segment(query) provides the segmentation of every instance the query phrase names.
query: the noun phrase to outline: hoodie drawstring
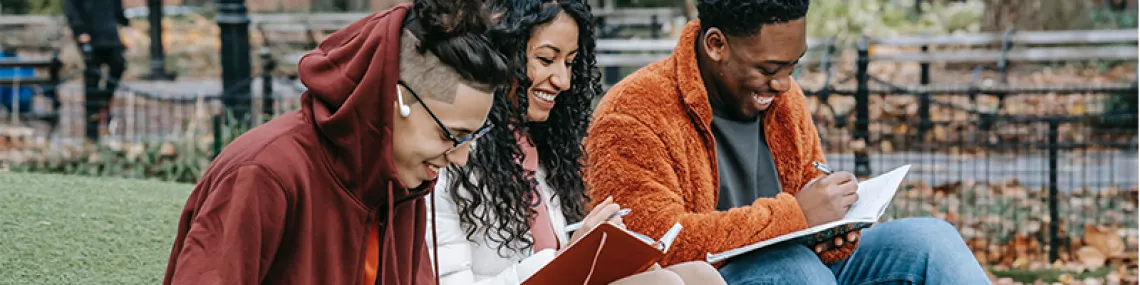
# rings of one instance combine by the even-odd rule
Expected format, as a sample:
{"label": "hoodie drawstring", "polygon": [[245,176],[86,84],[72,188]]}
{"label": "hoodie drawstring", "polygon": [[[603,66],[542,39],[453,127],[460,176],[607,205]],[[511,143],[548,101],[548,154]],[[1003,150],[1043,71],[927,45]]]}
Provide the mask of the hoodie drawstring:
{"label": "hoodie drawstring", "polygon": [[[431,206],[432,241],[433,267],[433,273],[436,285],[440,284],[438,249],[437,230],[436,221],[434,191],[431,191],[429,195]],[[390,201],[387,205],[387,210],[386,225],[391,225],[394,220],[394,205],[397,204],[393,201]],[[388,191],[388,197],[393,197],[394,193],[394,188],[392,184],[389,184]],[[390,237],[391,235],[388,231],[392,228],[389,226],[384,226],[384,237]],[[385,252],[382,245],[380,247],[380,260],[384,259],[383,253]],[[379,273],[376,280],[376,284],[382,284]],[[380,244],[385,244],[382,240]]]}
{"label": "hoodie drawstring", "polygon": [[[395,213],[394,208],[396,201],[393,201],[391,197],[394,197],[394,187],[392,183],[388,183],[387,197],[389,197],[389,201],[387,203],[387,209],[386,222],[384,228],[383,239],[387,239],[392,237],[391,231]],[[381,239],[380,253],[381,265],[385,257],[384,253],[389,251],[384,248],[385,246],[391,244]],[[378,272],[377,284],[382,284],[380,277],[383,275],[382,265]]]}
{"label": "hoodie drawstring", "polygon": [[435,279],[436,284],[439,285],[440,283],[439,265],[438,250],[438,246],[436,220],[436,205],[434,197],[435,191],[431,191],[429,195],[430,202],[431,206],[431,215],[432,233],[433,251],[432,249],[433,257],[433,272]]}

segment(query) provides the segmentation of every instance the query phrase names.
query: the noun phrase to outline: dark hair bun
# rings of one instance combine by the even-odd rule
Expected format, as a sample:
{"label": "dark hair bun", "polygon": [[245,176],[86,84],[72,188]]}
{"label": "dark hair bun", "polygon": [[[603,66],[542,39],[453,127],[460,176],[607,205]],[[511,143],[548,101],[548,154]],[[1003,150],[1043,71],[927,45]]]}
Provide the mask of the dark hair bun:
{"label": "dark hair bun", "polygon": [[489,41],[485,34],[492,24],[484,0],[415,0],[412,11],[405,20],[405,27],[421,40],[418,48],[421,53],[430,51],[444,63],[452,67],[465,79],[493,86],[506,83],[509,71],[506,59]]}
{"label": "dark hair bun", "polygon": [[420,23],[427,34],[436,35],[447,37],[470,33],[483,34],[491,24],[491,20],[482,0],[414,0],[414,10],[419,17]]}

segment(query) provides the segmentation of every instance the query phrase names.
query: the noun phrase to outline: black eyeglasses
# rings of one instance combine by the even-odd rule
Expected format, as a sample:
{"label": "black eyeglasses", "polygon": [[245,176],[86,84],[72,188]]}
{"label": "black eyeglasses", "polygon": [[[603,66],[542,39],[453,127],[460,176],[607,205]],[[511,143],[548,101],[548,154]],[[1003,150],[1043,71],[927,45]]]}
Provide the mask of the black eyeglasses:
{"label": "black eyeglasses", "polygon": [[417,101],[421,102],[421,104],[427,112],[437,124],[447,138],[453,142],[453,146],[446,151],[445,154],[450,154],[456,149],[464,145],[481,137],[490,131],[493,125],[489,120],[486,120],[484,124],[470,135],[462,138],[456,137],[428,107],[415,91],[408,87],[406,83],[400,80],[398,84],[408,90]]}

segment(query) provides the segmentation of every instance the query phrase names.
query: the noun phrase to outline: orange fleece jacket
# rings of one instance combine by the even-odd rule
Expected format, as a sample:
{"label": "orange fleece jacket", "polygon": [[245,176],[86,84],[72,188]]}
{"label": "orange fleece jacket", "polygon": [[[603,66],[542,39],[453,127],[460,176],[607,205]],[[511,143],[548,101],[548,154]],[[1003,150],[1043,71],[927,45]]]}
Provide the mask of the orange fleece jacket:
{"label": "orange fleece jacket", "polygon": [[[776,165],[783,192],[772,198],[759,198],[752,205],[723,211],[716,210],[719,189],[718,168],[714,139],[711,132],[712,112],[705,86],[699,72],[694,45],[700,31],[700,24],[695,20],[687,24],[677,45],[669,57],[638,70],[613,87],[597,107],[584,145],[588,154],[585,176],[594,203],[612,195],[616,203],[634,210],[623,220],[629,229],[652,236],[660,236],[676,221],[685,226],[662,265],[705,259],[707,253],[717,253],[807,228],[806,220],[794,196],[810,179],[823,175],[810,164],[814,161],[824,161],[820,139],[806,107],[806,100],[800,87],[794,82],[791,90],[778,96],[764,116],[765,135]],[[857,243],[849,243],[844,247],[819,254],[822,260],[828,264],[843,259],[852,252]]]}

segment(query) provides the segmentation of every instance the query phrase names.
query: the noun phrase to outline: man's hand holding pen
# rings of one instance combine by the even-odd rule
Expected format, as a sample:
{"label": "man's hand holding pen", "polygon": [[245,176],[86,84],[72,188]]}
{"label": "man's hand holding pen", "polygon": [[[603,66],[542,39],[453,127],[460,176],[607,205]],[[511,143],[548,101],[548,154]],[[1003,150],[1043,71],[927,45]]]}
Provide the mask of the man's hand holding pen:
{"label": "man's hand holding pen", "polygon": [[[843,218],[848,210],[858,199],[858,180],[851,172],[834,172],[824,164],[816,162],[813,166],[824,174],[810,181],[797,193],[796,198],[805,217],[809,227],[839,220]],[[840,247],[843,243],[843,238],[837,238],[834,246],[818,246],[814,249],[818,252],[827,248]],[[853,242],[858,237],[853,233],[848,233],[848,239]]]}

